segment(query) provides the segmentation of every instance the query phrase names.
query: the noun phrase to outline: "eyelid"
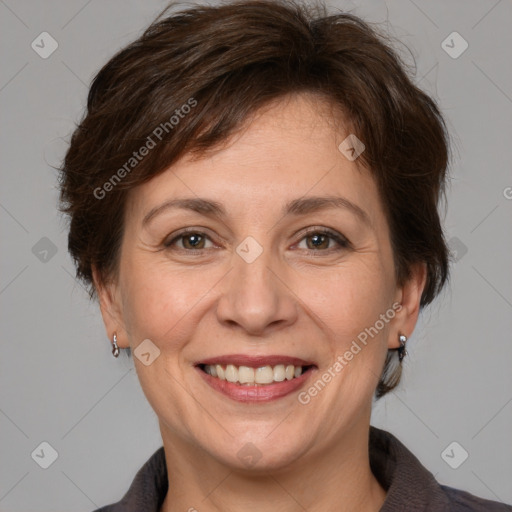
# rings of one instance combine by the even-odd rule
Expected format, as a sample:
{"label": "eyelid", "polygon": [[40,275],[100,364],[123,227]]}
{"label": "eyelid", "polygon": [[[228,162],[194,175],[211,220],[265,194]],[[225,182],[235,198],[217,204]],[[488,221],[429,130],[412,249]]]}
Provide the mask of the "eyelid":
{"label": "eyelid", "polygon": [[[173,244],[179,239],[189,233],[201,235],[214,243],[213,238],[209,233],[208,228],[191,227],[187,227],[182,229],[175,233],[173,233],[165,238],[162,244],[165,247],[169,247]],[[191,253],[195,250],[185,249],[180,249]],[[198,249],[199,252],[206,250],[204,249]]]}
{"label": "eyelid", "polygon": [[[338,249],[334,247],[324,250],[304,249],[312,253],[328,253],[345,248],[351,248],[352,244],[344,235],[333,229],[323,226],[309,226],[296,233],[293,237],[300,236],[299,240],[291,247],[294,247],[302,242],[304,238],[311,234],[318,234],[328,236],[338,244]],[[163,244],[164,248],[170,248],[180,239],[188,233],[197,234],[209,240],[215,245],[216,244],[209,232],[209,228],[188,227],[180,230],[164,239]],[[186,252],[190,254],[205,252],[214,248],[210,247],[201,249],[187,249],[177,248],[177,250]]]}
{"label": "eyelid", "polygon": [[[294,236],[300,236],[300,238],[296,245],[302,241],[307,235],[314,234],[319,234],[328,236],[332,238],[340,247],[344,248],[348,248],[353,247],[349,239],[341,233],[331,228],[326,227],[322,226],[311,226],[300,231]],[[311,252],[329,252],[334,249],[328,249],[323,251],[319,251],[309,250]]]}

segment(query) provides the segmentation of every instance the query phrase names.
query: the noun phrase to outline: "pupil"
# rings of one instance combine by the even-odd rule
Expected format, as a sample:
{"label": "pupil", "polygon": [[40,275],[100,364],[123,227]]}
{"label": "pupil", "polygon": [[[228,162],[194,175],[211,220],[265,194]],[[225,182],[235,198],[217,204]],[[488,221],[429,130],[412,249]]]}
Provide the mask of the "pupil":
{"label": "pupil", "polygon": [[315,248],[321,245],[323,241],[324,235],[313,235],[312,238],[312,242]]}
{"label": "pupil", "polygon": [[193,235],[189,235],[188,238],[189,244],[195,247],[200,243],[200,238],[202,238],[198,235],[194,234]]}

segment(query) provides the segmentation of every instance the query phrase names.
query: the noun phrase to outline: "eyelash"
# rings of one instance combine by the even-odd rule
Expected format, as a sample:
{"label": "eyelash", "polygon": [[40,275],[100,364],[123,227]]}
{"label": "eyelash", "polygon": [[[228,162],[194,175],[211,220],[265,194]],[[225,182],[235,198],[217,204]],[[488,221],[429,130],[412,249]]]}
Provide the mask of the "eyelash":
{"label": "eyelash", "polygon": [[[329,254],[350,248],[351,246],[350,242],[342,235],[334,231],[324,228],[317,228],[313,227],[304,232],[302,237],[296,245],[309,236],[316,235],[326,236],[333,240],[338,244],[338,248],[321,249],[317,250],[309,249],[305,249],[306,253],[317,255],[320,253],[324,253]],[[182,239],[188,235],[198,235],[207,239],[213,242],[207,234],[199,230],[192,228],[186,228],[170,240],[163,243],[164,247],[167,249],[173,250],[172,246],[180,239]],[[199,255],[210,249],[190,249],[178,248],[174,250],[185,252],[189,255]]]}

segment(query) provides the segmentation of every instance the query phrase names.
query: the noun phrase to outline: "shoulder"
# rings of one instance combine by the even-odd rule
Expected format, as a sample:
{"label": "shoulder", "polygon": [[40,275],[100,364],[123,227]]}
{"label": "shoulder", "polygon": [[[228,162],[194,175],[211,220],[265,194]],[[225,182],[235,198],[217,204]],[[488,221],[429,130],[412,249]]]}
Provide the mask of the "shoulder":
{"label": "shoulder", "polygon": [[137,472],[128,490],[120,501],[102,507],[92,512],[158,512],[163,502],[168,489],[168,483],[165,454],[163,446],[154,453]]}
{"label": "shoulder", "polygon": [[450,511],[459,512],[512,512],[512,506],[495,501],[484,499],[473,495],[468,492],[443,485],[439,485],[447,497],[450,503]]}
{"label": "shoulder", "polygon": [[372,427],[370,429],[369,443],[370,465],[375,476],[387,493],[385,501],[379,512],[396,512],[400,511],[429,512],[512,512],[512,506],[474,496],[468,492],[440,484],[434,477],[406,447],[394,436],[388,432]]}

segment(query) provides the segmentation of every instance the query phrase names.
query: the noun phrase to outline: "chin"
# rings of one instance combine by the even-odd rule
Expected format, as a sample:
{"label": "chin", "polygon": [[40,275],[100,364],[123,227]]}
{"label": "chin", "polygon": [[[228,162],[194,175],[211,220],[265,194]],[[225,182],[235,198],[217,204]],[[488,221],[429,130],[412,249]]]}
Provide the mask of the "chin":
{"label": "chin", "polygon": [[267,434],[246,436],[242,439],[231,440],[225,451],[220,453],[217,449],[217,456],[225,465],[242,472],[246,471],[252,474],[272,472],[285,470],[289,467],[296,463],[297,459],[303,455],[307,448],[302,436],[297,432],[284,435],[281,431],[279,440]]}

